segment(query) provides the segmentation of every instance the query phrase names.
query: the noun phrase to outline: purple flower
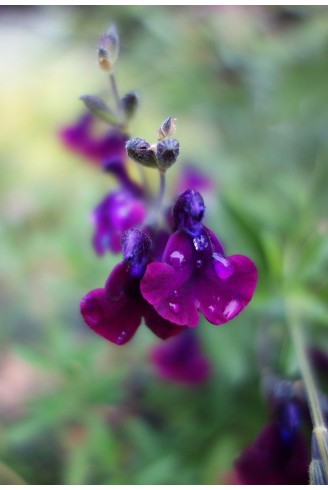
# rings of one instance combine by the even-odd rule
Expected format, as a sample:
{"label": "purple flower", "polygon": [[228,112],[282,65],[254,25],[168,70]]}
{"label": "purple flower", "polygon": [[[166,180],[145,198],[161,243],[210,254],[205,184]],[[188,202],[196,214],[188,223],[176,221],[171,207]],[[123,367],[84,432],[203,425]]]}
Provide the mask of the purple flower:
{"label": "purple flower", "polygon": [[59,133],[60,138],[67,148],[76,153],[96,162],[112,159],[122,161],[122,166],[125,158],[125,144],[127,140],[127,136],[117,129],[112,129],[101,136],[94,136],[94,126],[96,119],[91,114],[87,113],[79,118],[73,125],[62,128]]}
{"label": "purple flower", "polygon": [[203,194],[209,193],[209,194],[213,193],[216,187],[212,177],[210,177],[194,165],[192,164],[187,164],[182,167],[182,170],[177,182],[175,195],[181,194],[189,189],[194,189]]}
{"label": "purple flower", "polygon": [[235,467],[238,483],[248,485],[268,485],[273,484],[277,485],[308,484],[308,468],[310,461],[306,441],[300,432],[295,431],[292,437],[286,439],[281,430],[281,425],[276,421],[272,421],[264,428],[252,445],[245,449],[236,462]]}
{"label": "purple flower", "polygon": [[108,278],[104,288],[96,289],[90,292],[82,299],[80,307],[82,316],[89,327],[99,335],[116,344],[123,345],[133,337],[143,318],[147,326],[159,337],[164,339],[182,332],[182,328],[160,317],[150,304],[143,298],[140,292],[140,279],[150,258],[150,241],[146,235],[137,230],[133,229],[127,231],[122,238],[122,246],[124,261],[115,267]]}
{"label": "purple flower", "polygon": [[123,188],[107,195],[93,211],[93,218],[95,229],[92,241],[95,250],[98,255],[103,255],[107,249],[115,254],[121,252],[121,237],[124,231],[132,227],[139,225],[145,219],[147,212],[145,205],[142,199],[132,192]]}
{"label": "purple flower", "polygon": [[195,327],[199,322],[199,310],[210,323],[217,325],[228,322],[242,311],[252,298],[257,282],[257,272],[256,267],[250,259],[241,255],[225,256],[223,247],[212,231],[205,227],[201,222],[204,212],[203,200],[198,192],[189,190],[180,196],[173,210],[175,223],[178,229],[168,240],[163,256],[163,262],[153,262],[148,265],[146,272],[141,282],[141,292],[144,297],[164,319],[180,325]]}
{"label": "purple flower", "polygon": [[187,329],[179,335],[166,341],[166,342],[153,348],[150,353],[151,360],[159,376],[167,380],[171,380],[182,384],[189,385],[199,384],[206,381],[210,377],[211,367],[210,361],[203,354],[199,340],[194,330]]}

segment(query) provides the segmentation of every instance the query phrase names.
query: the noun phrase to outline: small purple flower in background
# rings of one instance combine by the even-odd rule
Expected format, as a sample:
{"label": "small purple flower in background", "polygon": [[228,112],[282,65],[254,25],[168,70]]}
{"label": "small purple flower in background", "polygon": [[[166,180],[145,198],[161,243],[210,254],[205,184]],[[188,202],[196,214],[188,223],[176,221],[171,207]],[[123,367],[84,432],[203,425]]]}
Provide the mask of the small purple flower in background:
{"label": "small purple flower in background", "polygon": [[203,354],[200,342],[194,330],[187,329],[179,335],[170,339],[161,345],[153,347],[149,354],[154,367],[160,377],[164,379],[173,381],[187,385],[195,385],[205,382],[209,377],[211,373],[211,363]]}
{"label": "small purple flower in background", "polygon": [[100,136],[94,135],[94,128],[96,120],[93,114],[85,113],[72,125],[62,128],[59,133],[59,137],[63,143],[69,150],[97,163],[101,163],[109,158],[118,159],[124,162],[125,156],[125,144],[128,137],[116,128],[110,130]]}
{"label": "small purple flower in background", "polygon": [[240,313],[250,301],[254,292],[257,281],[257,271],[253,262],[247,257],[241,255],[225,256],[222,246],[212,231],[207,228],[201,223],[204,213],[205,206],[199,192],[189,190],[180,196],[173,210],[174,220],[178,229],[170,238],[166,246],[163,256],[163,262],[153,262],[148,265],[146,272],[141,282],[141,292],[144,297],[162,317],[179,325],[194,327],[199,323],[199,310],[208,321],[216,325],[226,323]]}
{"label": "small purple flower in background", "polygon": [[265,426],[252,445],[245,449],[234,465],[237,478],[240,484],[308,484],[309,479],[308,472],[310,457],[306,441],[301,431],[302,418],[303,414],[302,405],[298,398],[297,382],[280,378],[270,372],[266,372],[263,379],[263,387],[272,412],[272,420]]}
{"label": "small purple flower in background", "polygon": [[210,194],[214,193],[216,189],[215,181],[208,175],[202,171],[196,166],[192,164],[188,163],[183,166],[176,185],[174,195],[179,195],[183,193],[189,189],[194,189],[203,194],[203,195]]}
{"label": "small purple flower in background", "polygon": [[291,435],[291,439],[287,440],[282,436],[280,424],[275,421],[268,424],[261,432],[252,445],[245,449],[242,454],[235,463],[235,469],[238,482],[245,485],[274,485],[307,485],[309,480],[308,470],[310,459],[306,442],[302,434],[298,431]]}
{"label": "small purple flower in background", "polygon": [[151,242],[147,236],[138,230],[130,229],[122,237],[123,262],[115,267],[108,278],[104,288],[96,289],[90,292],[82,299],[80,307],[82,316],[89,327],[99,335],[118,345],[123,345],[131,339],[140,325],[143,317],[147,326],[159,337],[164,339],[182,332],[182,328],[160,317],[150,304],[146,302],[140,293],[140,280],[144,273],[145,268],[150,259]]}

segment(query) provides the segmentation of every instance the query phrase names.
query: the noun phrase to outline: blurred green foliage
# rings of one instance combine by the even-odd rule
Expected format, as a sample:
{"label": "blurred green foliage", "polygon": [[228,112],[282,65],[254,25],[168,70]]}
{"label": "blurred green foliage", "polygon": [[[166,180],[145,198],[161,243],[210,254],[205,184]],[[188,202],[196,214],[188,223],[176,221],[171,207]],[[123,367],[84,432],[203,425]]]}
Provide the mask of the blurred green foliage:
{"label": "blurred green foliage", "polygon": [[[328,111],[327,90],[328,68],[328,10],[326,6],[282,7],[105,7],[3,7],[0,22],[2,73],[0,84],[2,96],[0,207],[0,233],[1,371],[7,358],[18,378],[2,377],[0,385],[0,460],[30,484],[219,484],[242,449],[252,441],[270,415],[260,390],[262,359],[283,375],[298,377],[297,361],[285,327],[283,301],[289,301],[303,322],[310,342],[327,349],[328,196]],[[259,287],[249,308],[229,324],[218,328],[203,322],[198,328],[205,352],[214,365],[212,379],[201,387],[189,388],[158,380],[148,360],[148,348],[157,341],[147,329],[141,327],[130,345],[118,348],[93,335],[79,318],[79,299],[89,290],[102,286],[118,257],[97,258],[92,251],[90,212],[112,184],[94,165],[64,150],[57,137],[59,127],[72,123],[82,111],[81,94],[106,94],[107,81],[96,66],[95,49],[98,36],[113,20],[119,27],[122,46],[116,74],[121,94],[136,89],[141,96],[141,108],[131,124],[131,134],[152,140],[161,121],[171,113],[176,117],[181,151],[180,162],[193,161],[217,180],[217,196],[206,221],[222,239],[229,253],[247,254],[259,265]],[[28,365],[34,368],[23,395],[17,388],[17,380]],[[171,173],[172,185],[179,171],[178,163]],[[0,483],[11,477],[0,474]]]}

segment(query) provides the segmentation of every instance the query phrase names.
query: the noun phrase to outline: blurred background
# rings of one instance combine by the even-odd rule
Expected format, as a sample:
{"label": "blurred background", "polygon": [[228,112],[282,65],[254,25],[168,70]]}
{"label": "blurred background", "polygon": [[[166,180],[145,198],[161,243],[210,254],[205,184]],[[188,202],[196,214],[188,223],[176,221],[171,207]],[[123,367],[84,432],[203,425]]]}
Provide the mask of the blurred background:
{"label": "blurred background", "polygon": [[[327,182],[328,132],[328,10],[326,6],[284,7],[199,7],[106,6],[100,7],[0,7],[1,112],[0,247],[0,483],[59,484],[217,484],[226,482],[236,460],[246,446],[250,445],[271,415],[261,389],[262,365],[269,365],[280,376],[297,379],[299,366],[286,329],[283,301],[290,303],[301,319],[310,344],[328,350],[327,326],[328,204]],[[154,141],[159,124],[171,113],[177,118],[177,137],[181,147],[179,162],[168,176],[171,188],[184,162],[192,162],[216,183],[206,222],[219,236],[229,255],[237,253],[250,256],[259,268],[259,285],[250,306],[230,323],[219,328],[202,321],[197,330],[201,351],[211,365],[211,374],[204,382],[193,385],[162,379],[150,359],[150,349],[162,342],[143,326],[129,344],[120,348],[93,334],[80,318],[79,301],[89,290],[102,286],[119,257],[108,254],[98,259],[91,246],[91,211],[114,184],[94,163],[67,150],[58,137],[59,129],[73,123],[84,111],[79,96],[87,93],[107,96],[108,81],[96,64],[97,37],[114,21],[120,31],[121,47],[116,73],[120,94],[137,89],[141,106],[130,127],[130,134]],[[149,170],[149,181],[158,182]]]}

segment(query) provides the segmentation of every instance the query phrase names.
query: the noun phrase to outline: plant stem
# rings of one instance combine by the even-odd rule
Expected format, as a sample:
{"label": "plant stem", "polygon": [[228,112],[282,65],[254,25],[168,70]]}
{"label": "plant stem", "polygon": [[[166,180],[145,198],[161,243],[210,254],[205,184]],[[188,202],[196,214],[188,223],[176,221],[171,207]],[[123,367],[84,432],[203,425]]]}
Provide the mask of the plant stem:
{"label": "plant stem", "polygon": [[161,208],[163,202],[163,198],[164,196],[166,183],[165,174],[164,172],[159,172],[160,178],[160,186],[159,193],[156,200],[156,204],[155,207],[157,212],[159,212]]}
{"label": "plant stem", "polygon": [[319,449],[323,464],[324,471],[327,479],[328,479],[328,455],[325,441],[328,437],[327,429],[320,404],[318,393],[313,374],[312,369],[307,356],[306,349],[302,327],[297,321],[297,317],[292,309],[286,304],[287,316],[287,321],[290,334],[296,351],[303,380],[306,392],[314,429],[317,438]]}
{"label": "plant stem", "polygon": [[0,485],[26,485],[27,483],[18,475],[15,472],[2,462],[0,460]]}
{"label": "plant stem", "polygon": [[118,91],[115,77],[113,73],[111,73],[109,77],[110,81],[111,87],[115,101],[119,117],[121,117],[121,104],[119,95]]}

